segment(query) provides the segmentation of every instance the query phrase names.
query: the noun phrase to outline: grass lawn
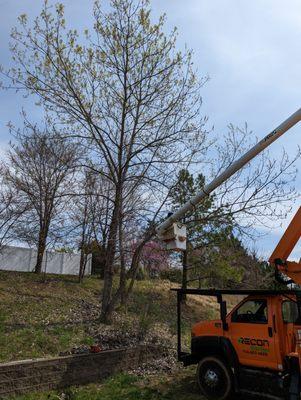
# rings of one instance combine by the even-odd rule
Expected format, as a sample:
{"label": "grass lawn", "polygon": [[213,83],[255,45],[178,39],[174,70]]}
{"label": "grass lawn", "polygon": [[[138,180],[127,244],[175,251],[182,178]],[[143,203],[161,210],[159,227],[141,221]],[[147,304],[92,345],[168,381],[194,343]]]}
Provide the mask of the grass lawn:
{"label": "grass lawn", "polygon": [[83,306],[96,304],[100,285],[100,281],[95,279],[86,279],[84,283],[80,285],[76,282],[76,278],[50,276],[46,281],[41,277],[28,273],[0,272],[0,362],[56,355],[60,352],[78,345],[93,342],[85,330],[83,322]]}
{"label": "grass lawn", "polygon": [[154,376],[145,378],[141,378],[133,375],[123,374],[114,377],[99,385],[89,385],[85,387],[73,388],[58,392],[50,392],[42,394],[34,394],[15,397],[14,400],[69,400],[163,400],[202,400],[203,398],[200,394],[196,385],[195,378],[195,368],[190,368],[171,375]]}

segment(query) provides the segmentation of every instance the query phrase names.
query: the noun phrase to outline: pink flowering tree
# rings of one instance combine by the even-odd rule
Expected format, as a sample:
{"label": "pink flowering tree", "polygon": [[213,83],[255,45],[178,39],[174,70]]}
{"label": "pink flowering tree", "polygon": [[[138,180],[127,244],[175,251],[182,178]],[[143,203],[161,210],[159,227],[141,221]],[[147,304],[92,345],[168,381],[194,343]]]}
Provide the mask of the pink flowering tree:
{"label": "pink flowering tree", "polygon": [[153,241],[149,241],[144,247],[142,251],[141,259],[141,263],[144,268],[151,277],[157,274],[161,271],[169,267],[169,254],[163,247],[160,243]]}

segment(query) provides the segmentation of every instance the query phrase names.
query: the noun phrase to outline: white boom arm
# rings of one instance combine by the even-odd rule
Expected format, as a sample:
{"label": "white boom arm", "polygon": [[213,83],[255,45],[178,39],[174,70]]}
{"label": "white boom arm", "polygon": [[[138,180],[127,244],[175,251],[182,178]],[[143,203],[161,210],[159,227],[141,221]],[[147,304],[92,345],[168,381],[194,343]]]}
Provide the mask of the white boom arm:
{"label": "white boom arm", "polygon": [[[159,238],[168,242],[175,239],[170,237],[173,235],[166,233],[173,227],[174,223],[178,221],[188,212],[197,206],[202,200],[233,175],[256,156],[281,136],[288,130],[296,124],[301,121],[301,108],[293,114],[253,147],[245,154],[233,163],[223,172],[207,185],[205,186],[203,190],[193,197],[174,213],[156,228],[156,232]],[[181,231],[181,225],[178,228],[179,235],[184,237],[180,241],[185,242],[185,238],[186,234],[185,229]],[[184,244],[179,249],[185,249]],[[178,246],[171,246],[169,248],[175,248]],[[177,235],[177,228],[175,228],[176,233],[175,236]]]}

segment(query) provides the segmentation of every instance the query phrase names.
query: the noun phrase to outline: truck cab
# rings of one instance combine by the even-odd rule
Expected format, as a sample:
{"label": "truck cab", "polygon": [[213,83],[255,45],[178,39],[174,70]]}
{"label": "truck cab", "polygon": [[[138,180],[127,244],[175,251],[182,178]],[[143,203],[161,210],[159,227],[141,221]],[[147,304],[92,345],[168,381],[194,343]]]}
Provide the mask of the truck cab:
{"label": "truck cab", "polygon": [[[208,290],[186,289],[185,293],[215,296],[220,304],[220,319],[196,323],[192,328],[191,335],[191,353],[182,353],[180,342],[179,359],[187,365],[197,364],[197,380],[202,393],[209,399],[220,400],[230,398],[234,392],[264,396],[275,399],[300,399],[300,350],[301,330],[299,306],[300,293],[296,291],[255,291]],[[238,294],[247,296],[227,314],[226,303],[222,296],[226,294]],[[178,290],[178,302],[181,295]]]}
{"label": "truck cab", "polygon": [[205,336],[211,336],[221,335],[230,341],[238,357],[240,363],[245,366],[269,368],[273,370],[282,371],[284,367],[286,355],[294,352],[296,347],[296,342],[294,334],[295,323],[297,322],[298,312],[296,301],[292,296],[292,298],[280,296],[259,296],[249,296],[241,302],[227,315],[226,319],[227,329],[223,333],[222,321],[202,322],[195,324],[192,329],[192,338],[193,347],[198,342],[198,338]]}

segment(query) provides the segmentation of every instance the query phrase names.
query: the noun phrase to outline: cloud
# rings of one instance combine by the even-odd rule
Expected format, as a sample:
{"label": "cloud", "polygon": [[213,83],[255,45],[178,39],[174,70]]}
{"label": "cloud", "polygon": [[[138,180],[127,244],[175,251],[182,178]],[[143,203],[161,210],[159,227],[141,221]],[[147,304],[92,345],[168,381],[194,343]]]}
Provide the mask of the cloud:
{"label": "cloud", "polygon": [[[301,54],[300,50],[301,36],[301,2],[297,0],[289,0],[285,5],[279,0],[254,0],[250,2],[233,0],[222,1],[214,0],[178,0],[168,1],[152,0],[153,8],[157,14],[167,12],[169,27],[177,25],[179,30],[179,37],[181,45],[185,43],[195,51],[195,64],[201,76],[209,73],[211,79],[203,91],[203,109],[215,126],[216,133],[225,131],[227,124],[231,122],[236,125],[242,125],[246,120],[257,137],[262,138],[301,106],[300,101],[301,73]],[[271,157],[279,158],[283,148],[292,156],[296,153],[297,145],[301,143],[300,138],[301,124],[292,129],[270,147]],[[259,232],[267,233],[257,245],[259,252],[267,257],[274,248],[284,231],[285,226],[293,215],[293,211],[280,228],[279,221],[275,221],[275,229],[267,231],[263,227],[258,227]],[[301,188],[301,173],[298,173],[296,188]],[[301,160],[296,164],[301,172]],[[300,205],[295,203],[294,208]]]}
{"label": "cloud", "polygon": [[215,0],[196,0],[165,2],[154,0],[153,9],[158,13],[166,11],[168,17],[169,25],[178,25],[180,42],[187,44],[195,50],[195,61],[201,75],[209,73],[213,79],[205,92],[206,99],[209,104],[207,108],[216,114],[213,118],[221,116],[220,122],[224,125],[228,121],[252,121],[257,128],[272,125],[300,107],[299,92],[301,81],[300,67],[301,61],[301,52],[296,49],[301,40],[301,1],[289,1],[289,6],[283,7],[283,2],[271,0],[266,1],[256,0],[249,2],[238,2],[234,0],[223,2]]}

